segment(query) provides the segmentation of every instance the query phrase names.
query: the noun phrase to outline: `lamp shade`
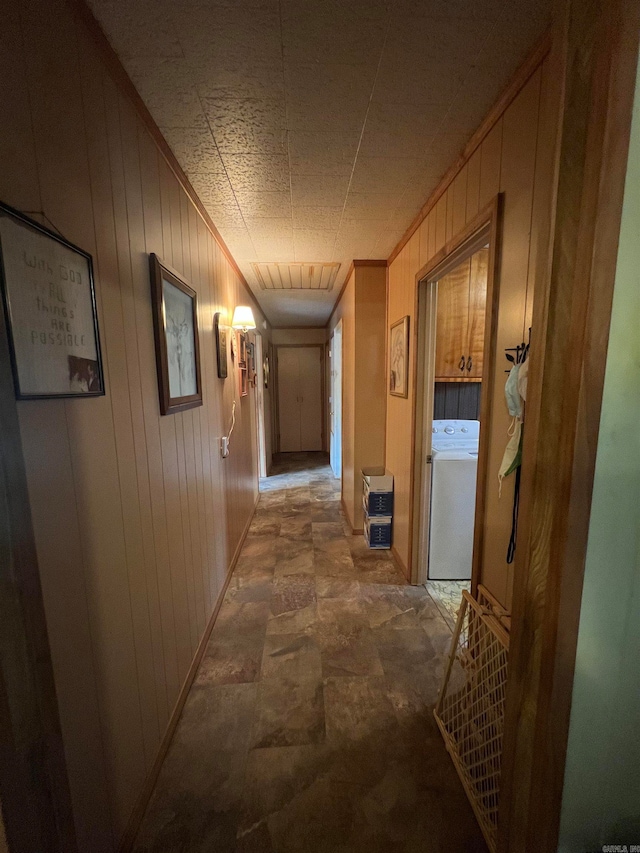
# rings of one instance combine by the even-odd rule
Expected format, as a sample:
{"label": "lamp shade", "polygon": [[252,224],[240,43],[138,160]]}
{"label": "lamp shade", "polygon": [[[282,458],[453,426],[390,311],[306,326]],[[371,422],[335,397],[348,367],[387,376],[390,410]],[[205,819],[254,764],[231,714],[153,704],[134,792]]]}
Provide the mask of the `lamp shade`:
{"label": "lamp shade", "polygon": [[232,327],[236,329],[241,329],[245,330],[250,329],[255,329],[256,325],[251,307],[247,306],[236,306],[233,316],[232,323]]}

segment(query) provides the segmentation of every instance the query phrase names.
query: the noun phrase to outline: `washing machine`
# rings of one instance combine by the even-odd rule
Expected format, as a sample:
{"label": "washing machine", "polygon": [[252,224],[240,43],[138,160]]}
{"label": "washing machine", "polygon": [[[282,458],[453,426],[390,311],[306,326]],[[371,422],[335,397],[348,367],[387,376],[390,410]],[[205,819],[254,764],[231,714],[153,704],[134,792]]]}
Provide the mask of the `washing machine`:
{"label": "washing machine", "polygon": [[479,432],[480,424],[478,420],[434,420],[432,426],[432,448],[429,553],[428,578],[436,580],[466,580],[471,579],[475,509]]}

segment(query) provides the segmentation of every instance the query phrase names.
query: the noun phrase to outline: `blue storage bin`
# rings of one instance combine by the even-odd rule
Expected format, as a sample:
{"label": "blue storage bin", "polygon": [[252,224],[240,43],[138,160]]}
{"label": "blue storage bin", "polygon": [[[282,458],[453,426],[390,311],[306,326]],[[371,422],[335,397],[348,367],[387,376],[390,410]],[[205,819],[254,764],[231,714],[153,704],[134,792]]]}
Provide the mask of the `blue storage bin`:
{"label": "blue storage bin", "polygon": [[370,549],[390,549],[392,544],[392,519],[389,517],[369,517],[365,516],[364,523],[364,537]]}
{"label": "blue storage bin", "polygon": [[393,491],[381,492],[374,492],[370,491],[365,496],[365,511],[371,516],[391,516],[393,513],[394,499],[394,495]]}
{"label": "blue storage bin", "polygon": [[393,492],[393,475],[383,468],[364,468],[362,472],[363,480],[363,506],[366,513],[371,516],[387,517],[392,516],[394,503]]}

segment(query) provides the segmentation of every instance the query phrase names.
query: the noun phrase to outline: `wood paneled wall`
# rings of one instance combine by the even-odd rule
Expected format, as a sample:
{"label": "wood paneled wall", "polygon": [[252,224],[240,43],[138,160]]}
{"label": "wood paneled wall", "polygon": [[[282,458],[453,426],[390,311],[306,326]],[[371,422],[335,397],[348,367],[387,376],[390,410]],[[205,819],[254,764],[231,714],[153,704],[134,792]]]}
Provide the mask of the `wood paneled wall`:
{"label": "wood paneled wall", "polygon": [[384,466],[385,425],[386,281],[386,263],[382,261],[354,261],[354,267],[330,320],[329,331],[333,330],[339,321],[343,321],[342,346],[343,352],[342,417],[343,464],[342,499],[352,530],[360,534],[363,529],[362,490],[360,473],[363,467]]}
{"label": "wood paneled wall", "polygon": [[[472,150],[397,255],[389,265],[388,325],[408,314],[410,318],[411,362],[415,367],[416,347],[416,274],[450,240],[498,193],[503,193],[503,219],[499,265],[499,306],[497,326],[497,355],[494,375],[482,378],[491,385],[493,397],[490,421],[482,427],[491,432],[486,502],[486,525],[482,563],[482,582],[505,606],[510,604],[513,584],[512,567],[506,564],[505,556],[509,539],[513,493],[513,477],[504,481],[501,499],[498,495],[498,469],[508,437],[509,416],[504,401],[505,367],[504,350],[526,339],[531,320],[534,277],[545,258],[548,236],[548,221],[555,117],[549,107],[548,59],[543,57],[527,77],[523,85]],[[394,541],[396,554],[409,578],[411,557],[412,447],[412,418],[415,396],[413,372],[407,400],[387,395],[387,427],[386,464],[395,477]]]}
{"label": "wood paneled wall", "polygon": [[[114,851],[150,771],[182,686],[258,497],[253,391],[240,401],[233,366],[226,382],[217,379],[212,323],[215,310],[230,321],[235,304],[248,301],[245,288],[129,100],[115,85],[86,30],[62,0],[2,1],[3,48],[0,54],[0,199],[52,227],[93,255],[107,394],[104,398],[19,403],[19,416],[42,585],[79,846],[88,853]],[[153,251],[184,275],[198,293],[204,405],[181,414],[159,416],[148,266],[149,253]],[[236,427],[228,460],[219,456],[219,438],[227,432],[233,398],[238,399]]]}
{"label": "wood paneled wall", "polygon": [[467,419],[478,420],[480,413],[480,404],[481,382],[436,382],[434,388],[434,406],[433,415],[434,419]]}

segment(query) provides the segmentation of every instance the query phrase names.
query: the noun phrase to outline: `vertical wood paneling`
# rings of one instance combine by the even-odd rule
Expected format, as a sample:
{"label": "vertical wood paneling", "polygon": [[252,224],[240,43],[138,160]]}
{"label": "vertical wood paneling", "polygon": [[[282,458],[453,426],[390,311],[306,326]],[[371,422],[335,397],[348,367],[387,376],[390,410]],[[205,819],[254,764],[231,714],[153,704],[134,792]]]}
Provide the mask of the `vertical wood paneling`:
{"label": "vertical wood paneling", "polygon": [[[493,405],[489,423],[482,426],[489,431],[491,448],[488,481],[488,508],[484,541],[483,582],[504,603],[509,603],[511,579],[505,560],[511,516],[512,481],[505,481],[502,500],[497,499],[497,471],[506,441],[503,348],[520,342],[530,309],[535,271],[543,258],[546,245],[548,197],[552,156],[554,115],[547,115],[544,124],[539,118],[538,103],[542,89],[543,102],[549,83],[538,67],[524,87],[455,176],[427,215],[413,237],[419,247],[415,253],[409,241],[389,266],[388,324],[409,313],[412,330],[416,328],[414,309],[416,273],[500,192],[504,191],[504,213],[495,376],[482,378],[494,386]],[[410,549],[412,414],[415,390],[411,386],[408,401],[387,395],[387,466],[395,475],[394,541],[396,553],[409,576]]]}
{"label": "vertical wood paneling", "polygon": [[[504,195],[503,222],[503,243],[500,268],[500,297],[497,330],[496,355],[496,374],[493,378],[493,398],[495,402],[489,426],[491,437],[488,464],[489,472],[497,472],[507,443],[510,418],[504,400],[505,365],[504,349],[521,343],[525,311],[537,138],[541,70],[537,70],[504,115],[500,183],[500,188]],[[506,478],[499,496],[495,477],[488,476],[485,510],[492,534],[484,538],[483,568],[484,580],[501,602],[509,606],[512,568],[506,564],[506,550],[510,536],[514,483],[514,477]]]}
{"label": "vertical wood paneling", "polygon": [[451,189],[452,195],[452,225],[450,238],[463,229],[466,221],[468,167],[465,165],[454,179]]}
{"label": "vertical wood paneling", "polygon": [[[235,371],[226,382],[217,379],[212,330],[213,311],[222,310],[228,323],[236,303],[248,300],[243,286],[127,99],[112,82],[90,38],[62,0],[28,0],[18,8],[3,3],[3,51],[0,60],[0,109],[2,113],[0,199],[35,216],[93,254],[107,394],[99,399],[18,403],[20,426],[76,826],[81,852],[114,853],[152,763],[195,650],[221,591],[231,561],[255,504],[257,485],[252,393],[238,404],[238,421],[231,458],[219,459],[219,436],[228,424],[232,400],[237,397]],[[148,265],[149,252],[155,252],[186,276],[198,293],[204,406],[175,416],[159,416]]]}
{"label": "vertical wood paneling", "polygon": [[466,222],[471,221],[479,212],[480,177],[481,159],[481,147],[476,149],[470,158],[467,164],[466,212],[465,217]]}
{"label": "vertical wood paneling", "polygon": [[435,208],[436,228],[434,251],[436,253],[445,246],[446,238],[446,224],[447,202],[447,193],[443,193],[443,194],[436,204]]}
{"label": "vertical wood paneling", "polygon": [[499,191],[500,187],[500,172],[502,149],[503,120],[501,118],[494,126],[483,141],[480,148],[479,210],[486,206]]}

